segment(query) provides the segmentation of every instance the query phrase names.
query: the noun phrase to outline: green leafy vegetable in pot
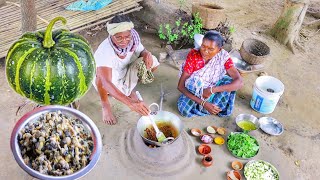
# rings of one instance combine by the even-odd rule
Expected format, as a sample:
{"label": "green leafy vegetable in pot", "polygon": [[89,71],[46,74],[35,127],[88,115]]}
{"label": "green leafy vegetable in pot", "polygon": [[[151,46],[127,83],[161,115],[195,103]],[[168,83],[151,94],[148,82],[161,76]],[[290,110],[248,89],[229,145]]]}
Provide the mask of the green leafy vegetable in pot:
{"label": "green leafy vegetable in pot", "polygon": [[245,158],[249,158],[253,157],[257,154],[259,150],[259,146],[258,142],[254,138],[247,134],[243,133],[231,133],[228,137],[227,146],[229,150],[230,150],[232,154],[238,157]]}

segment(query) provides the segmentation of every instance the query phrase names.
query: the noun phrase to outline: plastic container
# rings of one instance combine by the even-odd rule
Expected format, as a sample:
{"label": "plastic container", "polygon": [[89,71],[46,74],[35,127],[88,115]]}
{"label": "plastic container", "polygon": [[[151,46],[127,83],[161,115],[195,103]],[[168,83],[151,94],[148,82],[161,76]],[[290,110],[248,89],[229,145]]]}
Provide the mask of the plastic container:
{"label": "plastic container", "polygon": [[257,78],[253,87],[253,89],[252,98],[250,102],[250,106],[256,111],[263,114],[269,114],[273,112],[280,98],[284,91],[284,84],[279,80],[271,76],[262,76]]}

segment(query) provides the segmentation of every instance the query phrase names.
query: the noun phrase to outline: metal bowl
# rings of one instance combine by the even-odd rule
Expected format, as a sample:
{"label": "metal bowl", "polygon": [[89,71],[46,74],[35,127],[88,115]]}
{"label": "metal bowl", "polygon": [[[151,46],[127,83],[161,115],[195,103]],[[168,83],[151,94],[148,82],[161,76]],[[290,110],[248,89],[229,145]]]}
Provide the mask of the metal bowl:
{"label": "metal bowl", "polygon": [[182,122],[178,116],[170,112],[166,111],[156,111],[158,112],[154,112],[153,115],[152,115],[155,121],[155,123],[160,122],[170,122],[178,131],[178,136],[173,140],[172,140],[165,144],[150,140],[144,137],[144,133],[146,128],[150,127],[152,125],[150,121],[148,116],[142,116],[139,120],[137,124],[137,129],[144,142],[145,142],[151,145],[162,146],[166,146],[171,144],[180,137],[180,135],[183,130],[183,126]]}
{"label": "metal bowl", "polygon": [[262,117],[259,119],[260,127],[264,132],[265,132],[271,135],[281,135],[283,132],[283,126],[280,122],[273,118],[269,117]]}
{"label": "metal bowl", "polygon": [[232,133],[237,134],[244,133],[242,132],[232,132],[228,135],[227,139],[226,143],[227,141],[226,145],[229,152],[235,157],[239,159],[246,160],[251,159],[256,156],[259,152],[260,150],[260,146],[257,140],[257,139],[252,136],[250,136],[248,133],[249,136],[253,138],[253,140],[254,138],[259,147],[259,149],[255,155],[253,157],[247,158],[240,157],[232,153],[232,149],[231,151],[228,146],[229,137],[231,134]]}
{"label": "metal bowl", "polygon": [[[258,118],[253,115],[249,114],[241,114],[237,116],[235,120],[237,125],[237,130],[240,131],[244,131],[240,126],[239,128],[238,123],[242,121],[250,121],[255,124],[256,128],[256,130],[259,129],[259,125],[260,126]],[[255,130],[250,130],[253,131]]]}
{"label": "metal bowl", "polygon": [[[271,163],[261,160],[252,160],[248,162],[247,162],[245,166],[244,167],[244,174],[245,178],[248,178],[248,175],[246,174],[250,173],[248,168],[250,168],[248,167],[252,164],[255,164],[261,162],[265,164],[264,166],[267,166],[269,167],[269,169],[273,170],[274,173],[277,174],[278,178],[277,179],[279,180],[280,179],[280,175],[278,171]],[[264,167],[266,168],[268,167]]]}
{"label": "metal bowl", "polygon": [[[15,159],[21,168],[25,171],[30,175],[34,177],[39,179],[54,180],[58,180],[77,179],[83,176],[92,170],[98,161],[101,153],[102,147],[102,141],[100,133],[98,129],[94,123],[89,117],[77,110],[70,108],[62,106],[43,106],[45,107],[38,108],[34,110],[29,112],[22,117],[20,119],[16,124],[11,134],[10,144],[12,153],[13,153]],[[23,160],[18,142],[18,134],[21,130],[23,128],[30,122],[38,120],[40,116],[49,112],[55,112],[60,111],[65,115],[71,117],[77,118],[82,121],[84,125],[91,134],[94,143],[94,147],[91,155],[89,164],[85,167],[74,173],[70,175],[62,176],[52,176],[40,173],[40,172],[33,169],[25,164]]]}

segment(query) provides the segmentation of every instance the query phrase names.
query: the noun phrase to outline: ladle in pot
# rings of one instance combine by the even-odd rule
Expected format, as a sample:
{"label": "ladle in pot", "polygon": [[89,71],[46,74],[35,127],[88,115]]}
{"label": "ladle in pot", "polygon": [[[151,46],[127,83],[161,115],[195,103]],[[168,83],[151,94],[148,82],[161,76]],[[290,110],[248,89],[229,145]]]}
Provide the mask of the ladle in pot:
{"label": "ladle in pot", "polygon": [[[156,124],[154,118],[153,120],[153,116],[149,113],[149,115],[148,116],[150,121],[152,125],[155,130],[156,134],[156,137],[158,141],[159,142],[163,144],[168,144],[170,141],[175,140],[173,139],[175,138],[171,137],[166,138],[163,132],[160,131]],[[138,92],[140,91],[136,91],[136,94],[139,100],[142,101],[143,101],[143,99],[140,93]],[[149,107],[149,108],[153,105],[155,105],[159,108],[158,104],[154,103],[152,103]]]}

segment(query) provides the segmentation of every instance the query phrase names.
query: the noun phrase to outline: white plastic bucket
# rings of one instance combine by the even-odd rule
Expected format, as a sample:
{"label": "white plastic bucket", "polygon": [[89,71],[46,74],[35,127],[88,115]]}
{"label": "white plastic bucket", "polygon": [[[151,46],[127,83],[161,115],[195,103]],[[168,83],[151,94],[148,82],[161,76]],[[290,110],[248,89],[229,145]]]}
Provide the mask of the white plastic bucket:
{"label": "white plastic bucket", "polygon": [[257,78],[253,87],[252,100],[251,98],[250,104],[253,109],[258,112],[264,114],[269,114],[273,112],[280,98],[284,91],[284,84],[279,80],[271,76],[262,76]]}

